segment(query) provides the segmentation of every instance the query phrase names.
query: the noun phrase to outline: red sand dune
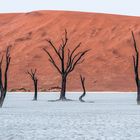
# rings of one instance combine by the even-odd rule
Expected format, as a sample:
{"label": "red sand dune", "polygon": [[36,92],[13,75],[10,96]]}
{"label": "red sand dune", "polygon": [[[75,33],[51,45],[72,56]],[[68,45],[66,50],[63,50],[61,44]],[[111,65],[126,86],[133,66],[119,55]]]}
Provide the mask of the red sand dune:
{"label": "red sand dune", "polygon": [[134,78],[132,58],[134,51],[133,46],[133,42],[131,36],[131,30],[133,30],[135,34],[138,45],[140,46],[140,17],[118,16],[119,15],[100,14],[92,13],[74,12],[50,11],[38,11],[34,12],[27,13],[9,14],[0,14],[0,50],[4,50],[8,44],[13,44],[12,53],[12,59],[9,74],[9,90],[17,90],[21,88],[24,88],[28,90],[32,90],[33,88],[32,82],[25,72],[31,68],[37,68],[38,72],[39,82],[39,91],[48,90],[52,87],[57,87],[60,83],[60,78],[57,72],[49,62],[47,55],[40,49],[48,45],[45,40],[49,38],[53,40],[58,47],[65,29],[65,27],[68,31],[69,41],[69,47],[70,49],[76,46],[79,42],[83,42],[82,43],[81,49],[87,49],[88,48],[92,50],[87,54],[85,62],[77,67],[73,73],[72,72],[68,80],[67,87],[69,91],[80,91],[81,87],[79,75],[80,73],[86,77],[86,87],[88,91],[134,91],[136,88]]}

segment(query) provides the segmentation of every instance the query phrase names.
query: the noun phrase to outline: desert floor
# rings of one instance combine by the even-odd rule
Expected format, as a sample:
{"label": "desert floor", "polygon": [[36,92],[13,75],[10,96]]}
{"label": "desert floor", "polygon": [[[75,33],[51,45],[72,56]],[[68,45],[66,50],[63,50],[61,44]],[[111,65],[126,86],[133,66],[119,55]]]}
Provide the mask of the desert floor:
{"label": "desert floor", "polygon": [[[78,101],[79,93],[72,94],[68,92],[67,97],[75,100],[70,102],[49,102],[47,100],[56,99],[60,96],[56,93],[50,93],[46,94],[40,93],[38,96],[38,101],[32,101],[33,94],[29,93],[9,93],[6,98],[4,105],[2,109],[0,109],[0,140],[140,140],[140,107],[136,103],[136,93],[107,93],[88,93],[84,99],[88,102],[82,103]],[[94,103],[90,102],[94,100]]]}

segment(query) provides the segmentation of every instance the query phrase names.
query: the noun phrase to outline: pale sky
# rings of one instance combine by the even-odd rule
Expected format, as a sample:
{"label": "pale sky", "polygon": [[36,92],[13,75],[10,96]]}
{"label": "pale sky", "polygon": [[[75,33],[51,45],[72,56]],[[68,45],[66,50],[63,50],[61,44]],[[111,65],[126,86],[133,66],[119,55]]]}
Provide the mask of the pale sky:
{"label": "pale sky", "polygon": [[140,0],[0,0],[0,11],[1,13],[20,12],[27,12],[37,10],[61,10],[78,11],[94,12],[103,13],[120,14],[125,15],[129,15],[140,16]]}

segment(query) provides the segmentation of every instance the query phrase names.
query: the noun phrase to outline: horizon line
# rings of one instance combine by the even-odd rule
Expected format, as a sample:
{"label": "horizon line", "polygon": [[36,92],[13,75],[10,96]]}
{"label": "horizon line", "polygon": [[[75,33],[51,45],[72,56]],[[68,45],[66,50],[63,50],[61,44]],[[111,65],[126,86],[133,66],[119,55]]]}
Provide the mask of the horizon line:
{"label": "horizon line", "polygon": [[4,12],[0,12],[0,14],[18,14],[29,13],[42,11],[46,11],[59,12],[75,12],[79,13],[77,12],[82,13],[97,14],[105,14],[110,15],[123,16],[138,17],[140,17],[139,15],[134,15],[126,14],[112,13],[106,12],[102,12],[88,11],[73,10],[61,10],[55,9],[57,10],[53,9],[52,10],[48,9],[42,9],[38,10],[40,9],[36,10],[37,9],[33,10],[21,11],[14,11],[8,12],[10,11]]}

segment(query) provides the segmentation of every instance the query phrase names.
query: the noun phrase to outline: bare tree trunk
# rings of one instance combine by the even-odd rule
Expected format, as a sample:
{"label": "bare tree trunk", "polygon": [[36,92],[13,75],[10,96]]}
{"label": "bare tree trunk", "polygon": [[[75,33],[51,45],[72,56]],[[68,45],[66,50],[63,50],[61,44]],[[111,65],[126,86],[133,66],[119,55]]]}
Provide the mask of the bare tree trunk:
{"label": "bare tree trunk", "polygon": [[134,57],[133,55],[133,64],[134,66],[135,80],[137,88],[137,103],[139,106],[140,102],[140,84],[139,71],[139,52],[137,46],[137,45],[134,34],[132,31],[132,36],[134,44],[133,47],[134,45],[135,55]]}
{"label": "bare tree trunk", "polygon": [[37,101],[38,87],[38,79],[36,75],[36,71],[38,71],[36,69],[34,70],[31,69],[30,73],[28,70],[27,73],[29,75],[33,82],[34,86],[34,96],[33,100],[36,101]]}
{"label": "bare tree trunk", "polygon": [[4,101],[4,100],[6,96],[6,92],[2,91],[1,92],[0,104],[0,108],[2,108]]}
{"label": "bare tree trunk", "polygon": [[4,98],[2,96],[0,99],[0,108],[2,108],[4,100]]}
{"label": "bare tree trunk", "polygon": [[[10,49],[12,46],[11,45],[7,47],[6,54],[6,66],[4,72],[4,78],[3,77],[2,70],[3,72],[2,68],[3,56],[2,57],[0,63],[0,93],[1,91],[0,100],[0,108],[3,106],[4,100],[6,96],[7,91],[8,77],[8,72],[11,59],[10,53]],[[3,81],[4,80],[4,83]]]}
{"label": "bare tree trunk", "polygon": [[140,104],[140,82],[138,80],[137,84],[138,82],[137,89],[137,104]]}
{"label": "bare tree trunk", "polygon": [[86,94],[85,83],[85,77],[83,77],[80,75],[81,82],[83,90],[83,94],[79,97],[79,99],[81,102],[85,102],[83,99],[83,98]]}
{"label": "bare tree trunk", "polygon": [[66,81],[66,76],[62,76],[62,83],[61,87],[60,100],[66,100],[66,95],[65,97],[66,93],[66,85],[67,79]]}
{"label": "bare tree trunk", "polygon": [[79,99],[81,102],[85,102],[83,99],[84,95],[85,97],[86,92],[84,90],[83,94],[79,97]]}
{"label": "bare tree trunk", "polygon": [[38,85],[36,80],[34,83],[35,94],[34,92],[34,99],[36,102],[37,98],[37,94],[38,92],[37,87]]}

